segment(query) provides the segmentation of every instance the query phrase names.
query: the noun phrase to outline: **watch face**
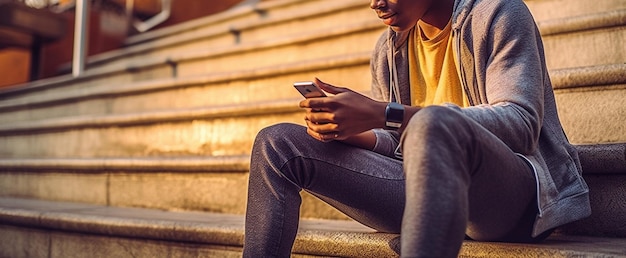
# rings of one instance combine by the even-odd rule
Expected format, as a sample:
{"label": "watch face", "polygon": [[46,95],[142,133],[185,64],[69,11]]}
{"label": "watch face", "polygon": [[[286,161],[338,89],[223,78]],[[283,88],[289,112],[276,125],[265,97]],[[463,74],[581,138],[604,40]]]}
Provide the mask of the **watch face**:
{"label": "watch face", "polygon": [[394,102],[390,102],[387,106],[385,111],[386,119],[386,125],[387,127],[396,128],[400,128],[404,119],[404,106],[398,103]]}

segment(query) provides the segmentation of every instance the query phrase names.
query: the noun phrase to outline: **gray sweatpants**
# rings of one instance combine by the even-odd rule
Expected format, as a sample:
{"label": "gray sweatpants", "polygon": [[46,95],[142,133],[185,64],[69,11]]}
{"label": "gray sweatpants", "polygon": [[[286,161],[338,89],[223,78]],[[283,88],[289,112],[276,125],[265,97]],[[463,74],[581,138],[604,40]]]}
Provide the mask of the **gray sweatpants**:
{"label": "gray sweatpants", "polygon": [[323,143],[307,135],[305,127],[291,124],[280,124],[263,129],[257,136],[252,152],[245,229],[244,257],[288,257],[297,232],[301,200],[299,192],[304,190],[326,202],[357,221],[382,232],[401,233],[401,254],[405,257],[456,257],[466,236],[476,240],[491,241],[532,241],[531,232],[536,213],[536,185],[532,169],[524,159],[513,152],[500,140],[477,123],[459,113],[444,107],[426,107],[412,117],[402,136],[402,149],[404,161],[338,142]]}

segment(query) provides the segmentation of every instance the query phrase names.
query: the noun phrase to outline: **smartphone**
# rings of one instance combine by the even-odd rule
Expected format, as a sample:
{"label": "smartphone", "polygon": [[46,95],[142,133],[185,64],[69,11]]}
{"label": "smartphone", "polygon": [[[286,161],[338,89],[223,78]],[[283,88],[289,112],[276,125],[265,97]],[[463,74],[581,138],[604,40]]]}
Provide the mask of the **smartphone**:
{"label": "smartphone", "polygon": [[294,83],[294,87],[306,98],[325,97],[326,95],[323,90],[318,87],[314,82],[309,81],[307,82],[298,82]]}

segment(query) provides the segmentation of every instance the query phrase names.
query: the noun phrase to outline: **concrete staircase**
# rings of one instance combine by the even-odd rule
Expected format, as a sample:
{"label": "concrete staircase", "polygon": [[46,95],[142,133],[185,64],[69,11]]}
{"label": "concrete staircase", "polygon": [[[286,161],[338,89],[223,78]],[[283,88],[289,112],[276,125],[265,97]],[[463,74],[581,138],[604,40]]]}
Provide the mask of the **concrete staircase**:
{"label": "concrete staircase", "polygon": [[[91,57],[85,77],[61,76],[0,90],[0,257],[122,257],[199,256],[222,257],[239,256],[242,243],[249,153],[256,132],[265,126],[279,122],[302,123],[302,113],[297,106],[300,97],[291,85],[293,81],[308,80],[314,76],[364,92],[369,89],[369,54],[379,34],[385,29],[363,2],[358,0],[332,1],[273,0],[237,8],[212,16],[130,38],[125,48]],[[590,186],[593,212],[590,218],[563,227],[543,245],[465,242],[461,253],[462,257],[523,256],[583,256],[626,257],[626,91],[626,2],[622,0],[526,0],[542,32],[561,118],[568,137],[580,150],[586,179]],[[378,233],[356,223],[310,195],[303,194],[303,225],[294,248],[294,256],[341,256],[382,257],[397,256],[398,236]]]}

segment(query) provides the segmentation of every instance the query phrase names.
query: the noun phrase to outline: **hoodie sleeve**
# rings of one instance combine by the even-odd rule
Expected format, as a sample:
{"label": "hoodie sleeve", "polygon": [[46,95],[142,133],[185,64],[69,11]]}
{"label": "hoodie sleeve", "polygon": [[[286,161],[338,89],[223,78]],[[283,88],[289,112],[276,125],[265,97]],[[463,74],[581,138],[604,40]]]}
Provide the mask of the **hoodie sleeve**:
{"label": "hoodie sleeve", "polygon": [[513,151],[524,154],[529,154],[537,148],[540,131],[542,126],[544,95],[545,87],[551,87],[545,65],[542,42],[534,21],[529,11],[522,1],[514,0],[504,0],[500,1],[481,1],[485,4],[475,6],[471,23],[471,40],[463,35],[463,39],[466,49],[470,43],[474,52],[472,64],[462,65],[473,69],[474,81],[468,82],[472,98],[475,102],[474,106],[462,109],[463,113],[477,121],[507,144]]}
{"label": "hoodie sleeve", "polygon": [[[370,65],[370,69],[372,74],[371,91],[372,98],[377,101],[389,101],[389,70],[387,58],[388,49],[387,40],[389,31],[387,29],[380,37],[373,51]],[[399,143],[399,138],[398,132],[381,129],[374,129],[373,131],[376,136],[376,143],[373,151],[386,156],[394,157],[394,152]]]}

